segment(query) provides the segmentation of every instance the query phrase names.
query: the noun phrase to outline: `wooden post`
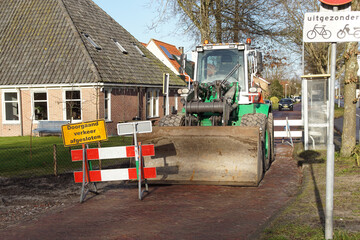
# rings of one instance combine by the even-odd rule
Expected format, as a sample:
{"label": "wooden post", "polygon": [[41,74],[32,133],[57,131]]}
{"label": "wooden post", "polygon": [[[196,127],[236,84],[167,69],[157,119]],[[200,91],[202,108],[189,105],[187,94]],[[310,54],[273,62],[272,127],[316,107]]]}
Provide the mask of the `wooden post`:
{"label": "wooden post", "polygon": [[54,175],[57,176],[57,148],[56,144],[53,144],[53,151],[54,167]]}

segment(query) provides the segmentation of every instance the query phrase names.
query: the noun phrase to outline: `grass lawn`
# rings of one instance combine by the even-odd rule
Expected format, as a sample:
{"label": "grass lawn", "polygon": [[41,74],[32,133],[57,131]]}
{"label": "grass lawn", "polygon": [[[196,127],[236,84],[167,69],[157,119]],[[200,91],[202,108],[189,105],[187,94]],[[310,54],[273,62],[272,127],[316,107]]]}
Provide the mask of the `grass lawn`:
{"label": "grass lawn", "polygon": [[[63,146],[63,142],[61,137],[52,136],[44,137],[33,137],[27,136],[25,137],[0,137],[0,157],[2,155],[0,167],[0,176],[5,177],[24,177],[50,175],[50,174],[70,172],[81,168],[81,162],[72,163],[70,149],[78,149],[82,146],[76,146],[71,148]],[[101,143],[102,147],[131,145],[132,138],[126,137],[110,137],[109,140]],[[119,160],[107,160],[100,163],[103,168],[109,165],[119,164]],[[92,161],[92,166],[94,169],[99,168],[99,161]],[[54,164],[54,143],[56,146],[56,164]],[[93,144],[89,144],[89,148],[96,148],[99,146],[95,143]]]}
{"label": "grass lawn", "polygon": [[344,108],[342,107],[338,107],[337,103],[336,105],[335,103],[334,117],[336,118],[343,117],[344,113]]}
{"label": "grass lawn", "polygon": [[[303,168],[304,172],[304,181],[302,191],[286,209],[275,218],[275,219],[265,231],[261,239],[265,240],[285,240],[324,239],[325,211],[325,207],[326,201],[325,197],[326,187],[326,151],[318,152],[310,151],[296,153],[295,158]],[[356,240],[360,239],[360,206],[359,202],[360,196],[360,167],[356,167],[354,158],[340,158],[336,153],[335,166],[334,207],[333,217],[334,223],[334,239],[347,240]]]}

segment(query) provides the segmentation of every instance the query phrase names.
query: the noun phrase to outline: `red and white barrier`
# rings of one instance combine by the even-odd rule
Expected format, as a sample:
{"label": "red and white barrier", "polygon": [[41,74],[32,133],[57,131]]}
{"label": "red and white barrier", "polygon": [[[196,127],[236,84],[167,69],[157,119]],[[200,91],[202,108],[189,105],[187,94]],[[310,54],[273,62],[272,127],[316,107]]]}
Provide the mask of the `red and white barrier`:
{"label": "red and white barrier", "polygon": [[[126,158],[135,157],[135,146],[123,146],[119,147],[115,147],[99,148],[88,149],[86,150],[87,156],[87,160],[113,159],[120,158]],[[155,154],[154,145],[142,145],[142,156],[155,156]],[[84,150],[81,149],[77,150],[73,150],[71,151],[72,161],[82,161],[83,157],[83,151]]]}
{"label": "red and white barrier", "polygon": [[[136,180],[137,178],[137,169],[135,168],[126,168],[122,169],[118,169],[98,170],[90,170],[89,173],[89,182],[115,181],[128,180]],[[150,168],[143,168],[142,177],[142,179],[156,178],[156,170],[155,166]],[[81,171],[77,171],[79,172],[74,172],[74,178],[76,183],[81,183],[83,180],[83,172]]]}
{"label": "red and white barrier", "polygon": [[[87,182],[115,181],[124,180],[133,180],[137,179],[137,168],[122,168],[120,169],[94,170],[90,170],[86,175]],[[86,149],[87,160],[98,160],[109,159],[126,158],[135,157],[135,146],[123,146],[119,147],[114,147],[100,148]],[[156,168],[154,167],[149,168],[141,167],[141,179],[156,178]],[[155,152],[154,145],[141,145],[141,156],[154,156]],[[72,150],[71,153],[72,161],[83,161],[83,148],[78,150]],[[76,183],[80,183],[83,182],[83,171],[74,172],[74,178]]]}

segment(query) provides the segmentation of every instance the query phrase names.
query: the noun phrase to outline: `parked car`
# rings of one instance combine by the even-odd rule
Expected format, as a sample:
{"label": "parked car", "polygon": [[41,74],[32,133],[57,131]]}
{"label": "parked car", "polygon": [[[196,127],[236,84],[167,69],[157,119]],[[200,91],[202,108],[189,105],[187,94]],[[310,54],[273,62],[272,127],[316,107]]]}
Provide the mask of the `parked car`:
{"label": "parked car", "polygon": [[272,102],[270,100],[266,99],[264,101],[265,104],[269,105],[269,108],[271,112],[272,110]]}
{"label": "parked car", "polygon": [[285,109],[286,110],[294,111],[293,110],[293,101],[289,98],[284,98],[280,100],[279,103],[279,108],[278,106],[279,111],[281,111]]}
{"label": "parked car", "polygon": [[295,98],[296,102],[301,102],[301,97],[300,96],[296,96]]}

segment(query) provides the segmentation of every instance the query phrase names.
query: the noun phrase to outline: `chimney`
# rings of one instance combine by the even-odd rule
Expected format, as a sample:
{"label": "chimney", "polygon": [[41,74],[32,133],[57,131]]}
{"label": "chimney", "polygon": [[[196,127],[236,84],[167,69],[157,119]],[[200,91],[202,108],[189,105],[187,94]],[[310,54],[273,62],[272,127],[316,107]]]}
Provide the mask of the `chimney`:
{"label": "chimney", "polygon": [[184,52],[184,47],[179,47],[178,49],[182,55]]}

